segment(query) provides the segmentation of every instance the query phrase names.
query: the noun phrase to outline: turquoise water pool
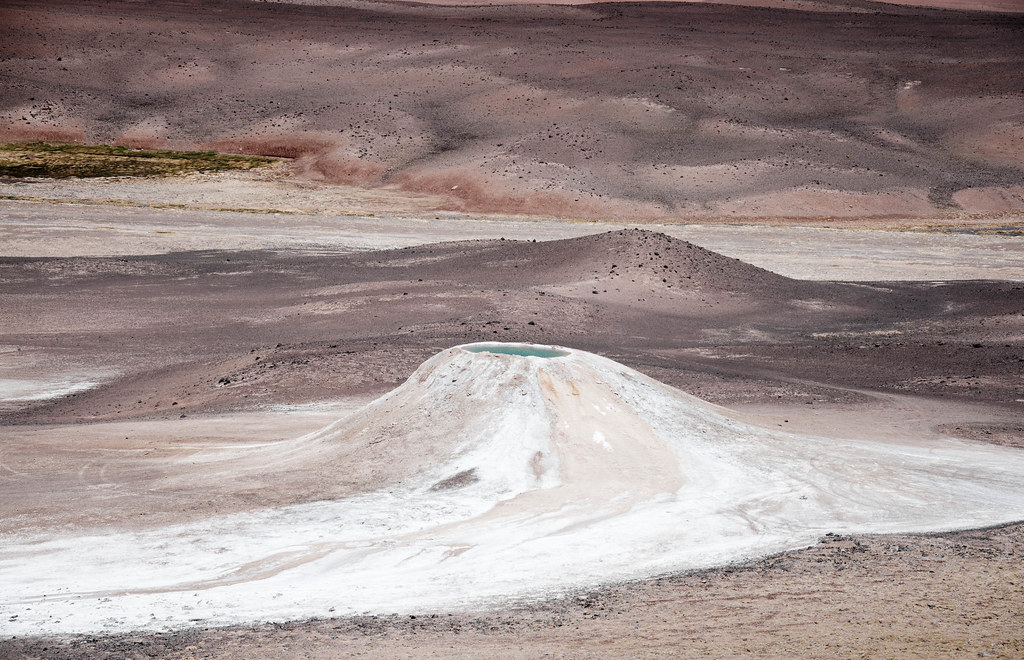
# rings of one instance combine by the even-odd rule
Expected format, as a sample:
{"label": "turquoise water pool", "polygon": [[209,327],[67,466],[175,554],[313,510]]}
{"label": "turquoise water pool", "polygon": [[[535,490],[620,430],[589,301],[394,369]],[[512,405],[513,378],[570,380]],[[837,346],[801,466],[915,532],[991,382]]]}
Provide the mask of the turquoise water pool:
{"label": "turquoise water pool", "polygon": [[479,344],[462,347],[466,350],[473,353],[490,353],[528,357],[551,358],[562,357],[570,355],[567,351],[535,345],[528,344],[500,343],[494,343],[490,344]]}

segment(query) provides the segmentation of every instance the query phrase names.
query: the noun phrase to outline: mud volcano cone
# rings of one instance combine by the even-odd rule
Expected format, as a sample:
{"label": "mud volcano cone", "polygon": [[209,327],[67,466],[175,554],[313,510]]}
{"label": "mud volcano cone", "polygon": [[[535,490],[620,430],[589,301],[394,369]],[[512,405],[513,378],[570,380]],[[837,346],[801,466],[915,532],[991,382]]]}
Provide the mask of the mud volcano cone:
{"label": "mud volcano cone", "polygon": [[573,349],[521,344],[471,344],[447,349],[425,362],[403,385],[320,432],[259,451],[267,466],[287,463],[325,479],[344,480],[356,464],[380,471],[378,486],[354,496],[212,518],[199,523],[101,536],[0,539],[0,620],[10,634],[177,627],[353,614],[446,611],[499,605],[673,571],[719,565],[815,543],[825,533],[932,531],[981,526],[1024,519],[1024,451],[955,440],[882,442],[870,437],[839,440],[789,434],[738,419],[734,413],[676,390],[606,358]]}
{"label": "mud volcano cone", "polygon": [[[1017,494],[1002,490],[1004,475],[983,473],[971,467],[933,459],[940,450],[970,451],[962,442],[943,448],[875,442],[868,429],[862,439],[841,441],[792,434],[742,421],[731,411],[672,388],[612,360],[569,348],[511,343],[479,343],[454,347],[429,359],[402,386],[308,440],[327,448],[341,439],[418,468],[401,486],[410,493],[438,494],[497,505],[473,524],[507,515],[539,526],[522,530],[523,537],[559,532],[560,526],[577,529],[627,513],[633,515],[656,502],[675,502],[706,539],[725,535],[730,545],[745,537],[757,546],[771,537],[780,544],[841,527],[877,531],[950,527],[956,511],[970,510],[988,524],[1021,504]],[[978,499],[978,492],[992,487],[989,497]]]}
{"label": "mud volcano cone", "polygon": [[[558,490],[558,497],[571,497],[579,504],[606,496],[618,501],[617,510],[638,498],[674,492],[696,476],[687,476],[673,450],[651,425],[660,423],[654,404],[660,397],[673,396],[688,407],[688,414],[672,421],[678,431],[696,439],[701,435],[726,433],[716,407],[664,386],[628,368],[592,354],[563,348],[524,344],[482,343],[451,348],[426,361],[403,385],[352,416],[307,439],[323,447],[341,439],[401,462],[423,464],[422,472],[411,480],[421,489],[436,492],[462,490],[477,497],[507,499],[533,491]],[[689,465],[696,466],[695,457],[688,457]]]}

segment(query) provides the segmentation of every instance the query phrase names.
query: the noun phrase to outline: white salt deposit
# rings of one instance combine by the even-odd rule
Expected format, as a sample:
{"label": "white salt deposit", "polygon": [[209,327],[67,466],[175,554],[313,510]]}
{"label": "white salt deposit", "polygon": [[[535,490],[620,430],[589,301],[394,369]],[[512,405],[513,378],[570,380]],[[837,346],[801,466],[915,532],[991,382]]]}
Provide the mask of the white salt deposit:
{"label": "white salt deposit", "polygon": [[42,360],[38,354],[15,345],[0,345],[0,411],[15,409],[26,402],[41,401],[64,396],[85,391],[99,384],[99,379],[112,376],[112,373],[79,369]]}
{"label": "white salt deposit", "polygon": [[55,381],[20,379],[0,378],[0,402],[20,402],[42,400],[61,397],[70,394],[84,391],[98,384],[94,381],[86,381],[59,380]]}
{"label": "white salt deposit", "polygon": [[[825,533],[937,531],[1024,519],[1024,451],[952,440],[934,443],[873,441],[868,427],[861,441],[845,441],[793,435],[740,422],[729,411],[675,390],[606,358],[565,348],[562,356],[541,357],[528,346],[498,354],[476,345],[449,349],[428,360],[405,384],[345,420],[296,441],[293,449],[330,445],[343,435],[375,442],[437,442],[438,460],[401,485],[344,499],[210,518],[203,522],[138,532],[117,531],[101,536],[6,537],[0,540],[0,633],[8,635],[168,628],[355,614],[459,610],[557,594],[577,588],[691,568],[708,567],[812,544]],[[283,460],[280,448],[252,448],[271,461]]]}

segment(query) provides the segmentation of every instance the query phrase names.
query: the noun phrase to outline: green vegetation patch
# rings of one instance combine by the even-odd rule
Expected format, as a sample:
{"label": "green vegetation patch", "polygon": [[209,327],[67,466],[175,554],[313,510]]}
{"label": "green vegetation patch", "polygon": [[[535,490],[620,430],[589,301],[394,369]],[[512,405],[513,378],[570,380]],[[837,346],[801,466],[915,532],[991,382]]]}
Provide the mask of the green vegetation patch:
{"label": "green vegetation patch", "polygon": [[229,170],[246,170],[268,165],[280,159],[255,156],[229,155],[212,152],[196,152],[136,149],[129,147],[108,145],[55,144],[37,142],[33,143],[0,143],[0,177],[41,178],[152,176],[164,176],[195,172],[215,172]]}

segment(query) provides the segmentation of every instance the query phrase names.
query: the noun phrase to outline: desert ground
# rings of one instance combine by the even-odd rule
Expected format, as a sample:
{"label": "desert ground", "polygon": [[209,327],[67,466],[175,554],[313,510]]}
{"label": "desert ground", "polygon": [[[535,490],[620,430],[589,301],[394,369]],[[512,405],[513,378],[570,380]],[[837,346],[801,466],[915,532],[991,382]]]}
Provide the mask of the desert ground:
{"label": "desert ground", "polygon": [[[5,92],[0,105],[0,140],[50,139],[193,148],[294,157],[306,178],[445,198],[439,206],[451,210],[630,220],[693,218],[918,216],[1011,212],[1024,208],[1021,187],[1022,22],[1019,13],[963,13],[858,0],[799,3],[804,9],[711,4],[639,3],[441,7],[413,4],[350,2],[298,4],[222,0],[187,4],[115,2],[56,3],[6,0],[1,7],[0,44]],[[993,8],[1021,8],[1019,1],[992,4]]]}
{"label": "desert ground", "polygon": [[[261,170],[140,179],[0,179],[0,584],[0,657],[737,657],[1022,657],[1024,513],[1024,162],[1024,22],[1021,3],[806,1],[481,6],[353,2],[96,2],[0,2],[0,140],[63,140],[248,153],[286,158]],[[549,441],[561,467],[522,474],[516,444],[491,447],[485,461],[456,443],[501,417],[535,425],[527,411],[547,405],[564,423]],[[316,609],[345,567],[317,574],[326,561],[355,566],[380,550],[456,548],[435,564],[404,557],[332,607]],[[478,341],[566,347],[565,356],[543,359],[448,351]],[[706,447],[658,426],[691,414],[717,438]],[[703,496],[744,525],[686,524]],[[500,533],[534,535],[506,557]],[[759,486],[764,460],[788,487]],[[345,515],[374,531],[342,538]],[[460,511],[514,493],[488,513]],[[714,479],[719,464],[747,476]],[[762,494],[726,506],[743,487]],[[233,588],[249,601],[216,600]]]}

